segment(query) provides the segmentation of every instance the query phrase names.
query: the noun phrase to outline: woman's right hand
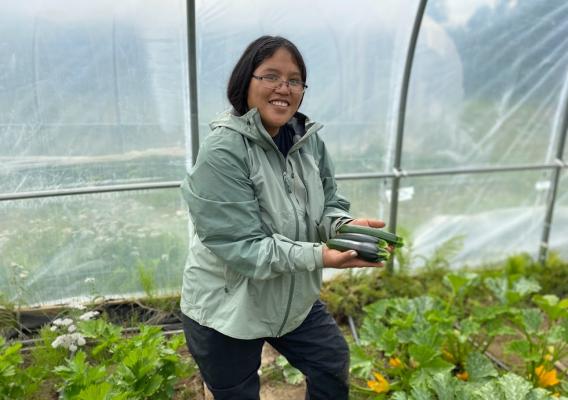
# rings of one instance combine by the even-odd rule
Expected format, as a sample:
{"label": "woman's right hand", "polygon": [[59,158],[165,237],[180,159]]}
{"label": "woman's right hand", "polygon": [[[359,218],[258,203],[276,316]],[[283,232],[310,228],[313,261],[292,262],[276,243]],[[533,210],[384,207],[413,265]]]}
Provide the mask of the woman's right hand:
{"label": "woman's right hand", "polygon": [[342,252],[328,248],[324,243],[322,251],[324,267],[329,268],[345,269],[350,268],[360,268],[371,267],[376,268],[385,266],[382,262],[374,263],[357,258],[357,252],[353,250]]}

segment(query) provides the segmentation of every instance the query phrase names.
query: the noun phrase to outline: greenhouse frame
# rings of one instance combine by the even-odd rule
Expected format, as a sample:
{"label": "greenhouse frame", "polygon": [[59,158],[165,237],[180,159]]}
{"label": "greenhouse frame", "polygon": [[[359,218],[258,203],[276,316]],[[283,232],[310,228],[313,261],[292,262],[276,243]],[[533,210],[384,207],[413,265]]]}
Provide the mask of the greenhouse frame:
{"label": "greenhouse frame", "polygon": [[[460,399],[469,400],[568,400],[568,2],[564,0],[291,0],[287,2],[208,0],[27,0],[0,2],[0,399],[165,400],[257,397],[266,400],[317,398],[364,400]],[[263,35],[283,36],[294,44],[272,37],[247,60],[245,49]],[[238,97],[230,90],[241,82]]]}
{"label": "greenhouse frame", "polygon": [[[560,1],[536,2],[481,0],[466,2],[405,0],[332,7],[317,2],[292,20],[268,3],[251,2],[243,6],[174,1],[164,8],[151,1],[141,10],[137,1],[119,6],[103,1],[63,8],[64,2],[31,2],[26,6],[4,5],[3,22],[0,131],[2,159],[0,195],[2,219],[0,287],[14,301],[18,285],[31,294],[18,299],[24,304],[51,303],[82,296],[87,278],[94,276],[103,287],[107,279],[128,280],[145,268],[150,275],[167,268],[168,279],[156,282],[160,290],[173,290],[183,264],[185,213],[177,190],[185,167],[189,168],[213,116],[228,107],[223,91],[234,59],[249,41],[268,31],[291,38],[306,54],[310,86],[302,110],[325,125],[324,136],[335,162],[340,188],[352,202],[354,215],[372,215],[387,221],[389,230],[408,232],[418,253],[427,255],[453,237],[463,239],[455,263],[476,265],[522,251],[544,260],[549,249],[566,257],[568,247],[565,145],[568,120],[567,6]],[[146,195],[162,206],[170,226],[147,232],[137,224],[138,235],[159,238],[164,247],[144,255],[143,244],[136,236],[112,238],[112,229],[103,232],[94,228],[111,222],[80,212],[108,213],[106,208],[125,200],[143,203]],[[104,296],[139,292],[140,286],[101,290]],[[128,219],[149,218],[142,207]],[[338,25],[338,18],[348,11],[353,18]],[[111,249],[122,241],[134,249]],[[19,269],[25,270],[26,279],[16,283]],[[243,15],[243,8],[255,9],[255,16]],[[50,226],[49,218],[58,218],[59,227]],[[119,221],[129,236],[129,221]],[[65,289],[51,290],[57,279]],[[33,224],[42,225],[34,236]],[[25,254],[27,245],[38,248]]]}

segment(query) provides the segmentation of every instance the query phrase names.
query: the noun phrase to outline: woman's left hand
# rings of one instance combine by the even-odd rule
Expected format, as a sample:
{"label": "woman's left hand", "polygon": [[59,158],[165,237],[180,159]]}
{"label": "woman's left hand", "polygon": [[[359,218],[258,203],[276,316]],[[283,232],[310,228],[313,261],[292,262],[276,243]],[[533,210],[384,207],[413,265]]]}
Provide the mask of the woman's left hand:
{"label": "woman's left hand", "polygon": [[381,220],[375,219],[355,219],[347,223],[348,224],[364,226],[375,228],[382,228],[385,226],[385,222]]}

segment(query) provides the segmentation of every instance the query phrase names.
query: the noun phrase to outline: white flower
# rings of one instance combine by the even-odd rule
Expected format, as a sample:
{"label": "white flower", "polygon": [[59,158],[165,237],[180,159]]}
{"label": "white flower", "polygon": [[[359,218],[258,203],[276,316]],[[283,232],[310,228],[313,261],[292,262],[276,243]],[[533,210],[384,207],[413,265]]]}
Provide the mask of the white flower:
{"label": "white flower", "polygon": [[53,332],[54,332],[59,328],[56,326],[51,326],[50,330]]}
{"label": "white flower", "polygon": [[89,320],[99,315],[100,313],[97,311],[90,311],[83,314],[78,318],[81,320],[85,320],[83,321]]}
{"label": "white flower", "polygon": [[87,277],[86,279],[85,277],[84,283],[88,284],[95,283],[96,279],[97,278],[91,277]]}
{"label": "white flower", "polygon": [[23,270],[19,275],[20,278],[23,279],[27,278],[29,273],[27,270]]}
{"label": "white flower", "polygon": [[167,254],[162,254],[161,256],[161,260],[165,262],[168,262],[169,260],[169,255]]}
{"label": "white flower", "polygon": [[70,332],[71,333],[76,331],[76,326],[74,325],[70,325],[68,328],[68,332]]}
{"label": "white flower", "polygon": [[69,333],[71,334],[60,335],[52,342],[51,346],[54,348],[62,347],[74,352],[78,349],[78,346],[83,346],[86,342],[85,338],[79,333]]}

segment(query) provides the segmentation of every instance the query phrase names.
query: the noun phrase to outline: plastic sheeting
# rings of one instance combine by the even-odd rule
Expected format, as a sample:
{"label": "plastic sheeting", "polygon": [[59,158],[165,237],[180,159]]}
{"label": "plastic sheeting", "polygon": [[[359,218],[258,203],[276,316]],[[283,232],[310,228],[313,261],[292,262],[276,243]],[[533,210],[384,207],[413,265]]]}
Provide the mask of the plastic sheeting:
{"label": "plastic sheeting", "polygon": [[[91,186],[180,180],[191,162],[188,104],[185,2],[83,0],[73,2],[33,0],[2,5],[0,17],[0,194]],[[564,1],[462,0],[429,0],[421,28],[412,70],[405,125],[402,160],[403,170],[486,167],[553,162],[568,94],[568,5]],[[209,120],[229,106],[224,93],[231,69],[247,44],[261,34],[279,34],[293,40],[303,53],[308,69],[308,86],[301,111],[325,125],[322,135],[335,161],[337,173],[392,172],[396,137],[396,126],[404,63],[419,0],[383,0],[287,2],[285,7],[272,1],[197,1],[196,10],[199,136],[207,136]],[[178,292],[186,253],[186,211],[177,189],[0,202],[0,300],[25,305],[171,292]],[[552,170],[539,171],[453,175],[401,179],[398,209],[399,226],[409,233],[415,253],[427,256],[447,240],[458,236],[463,242],[454,262],[481,263],[521,251],[538,254]],[[339,188],[351,199],[355,216],[389,218],[391,179],[339,181]],[[550,239],[550,248],[568,257],[568,186],[563,170]]]}

